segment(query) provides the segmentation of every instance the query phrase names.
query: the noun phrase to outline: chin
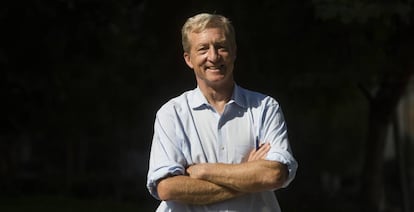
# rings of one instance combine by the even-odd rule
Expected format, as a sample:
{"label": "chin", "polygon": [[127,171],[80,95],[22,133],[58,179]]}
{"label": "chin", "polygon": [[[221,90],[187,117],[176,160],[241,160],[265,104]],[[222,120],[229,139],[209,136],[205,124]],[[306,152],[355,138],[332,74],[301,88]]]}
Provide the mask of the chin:
{"label": "chin", "polygon": [[215,77],[208,79],[207,80],[213,83],[220,83],[225,82],[225,79],[227,79],[223,76],[219,77]]}

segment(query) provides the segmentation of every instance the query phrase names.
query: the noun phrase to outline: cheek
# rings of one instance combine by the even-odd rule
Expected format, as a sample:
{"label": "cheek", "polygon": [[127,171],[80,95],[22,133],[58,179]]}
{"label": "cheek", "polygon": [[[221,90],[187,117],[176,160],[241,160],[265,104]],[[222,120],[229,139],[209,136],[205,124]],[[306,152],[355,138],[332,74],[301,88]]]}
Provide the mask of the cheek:
{"label": "cheek", "polygon": [[228,65],[232,65],[235,61],[235,57],[233,56],[228,56],[224,58],[223,58],[226,64]]}
{"label": "cheek", "polygon": [[203,64],[207,61],[207,57],[204,55],[198,55],[191,58],[191,59],[193,66],[199,66]]}

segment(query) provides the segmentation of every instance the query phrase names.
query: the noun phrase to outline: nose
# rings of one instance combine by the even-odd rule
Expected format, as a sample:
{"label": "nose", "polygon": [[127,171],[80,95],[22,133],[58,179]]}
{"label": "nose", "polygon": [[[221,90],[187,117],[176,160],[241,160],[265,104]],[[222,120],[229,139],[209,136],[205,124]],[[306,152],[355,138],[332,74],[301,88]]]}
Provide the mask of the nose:
{"label": "nose", "polygon": [[218,52],[218,49],[217,49],[213,47],[211,47],[208,52],[208,59],[211,61],[216,61],[218,60],[220,56]]}

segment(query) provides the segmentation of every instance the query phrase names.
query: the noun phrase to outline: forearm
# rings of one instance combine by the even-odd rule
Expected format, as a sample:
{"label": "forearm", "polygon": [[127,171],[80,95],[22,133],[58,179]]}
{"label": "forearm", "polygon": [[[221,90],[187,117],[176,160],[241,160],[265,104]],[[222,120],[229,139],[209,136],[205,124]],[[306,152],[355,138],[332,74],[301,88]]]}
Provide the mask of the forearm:
{"label": "forearm", "polygon": [[278,162],[265,160],[256,160],[238,164],[222,164],[218,163],[214,164],[198,164],[193,167],[189,169],[190,176],[199,179],[204,180],[242,192],[260,192],[260,191],[276,189],[281,187],[286,179],[287,179],[288,173],[286,166]]}
{"label": "forearm", "polygon": [[160,181],[157,188],[159,196],[162,200],[169,201],[175,201],[184,203],[189,204],[201,205],[214,203],[222,201],[236,197],[242,195],[242,193],[226,187],[209,182],[204,180],[191,178],[187,176],[175,176],[173,177],[166,178]]}

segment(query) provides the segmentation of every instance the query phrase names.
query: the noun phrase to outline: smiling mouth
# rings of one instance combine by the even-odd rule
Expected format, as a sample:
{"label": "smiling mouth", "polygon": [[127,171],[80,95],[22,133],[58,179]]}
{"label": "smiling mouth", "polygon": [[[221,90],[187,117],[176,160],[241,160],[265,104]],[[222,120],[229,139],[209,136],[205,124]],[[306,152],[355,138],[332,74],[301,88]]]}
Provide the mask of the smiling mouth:
{"label": "smiling mouth", "polygon": [[211,71],[215,71],[216,72],[221,71],[224,67],[224,65],[220,65],[222,66],[211,66],[206,68],[206,70]]}

